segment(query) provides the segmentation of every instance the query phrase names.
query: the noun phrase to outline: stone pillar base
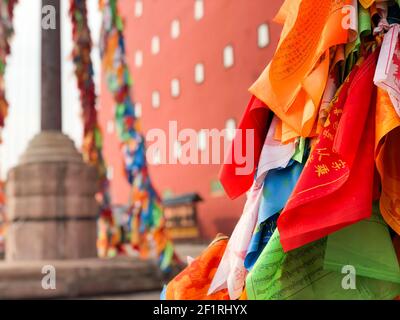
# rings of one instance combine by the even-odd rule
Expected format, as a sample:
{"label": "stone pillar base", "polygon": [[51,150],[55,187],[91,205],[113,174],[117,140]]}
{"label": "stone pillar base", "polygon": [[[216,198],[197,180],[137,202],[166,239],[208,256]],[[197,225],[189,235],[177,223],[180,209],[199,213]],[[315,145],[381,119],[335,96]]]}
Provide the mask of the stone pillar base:
{"label": "stone pillar base", "polygon": [[20,164],[9,172],[6,188],[7,202],[7,213],[10,224],[7,235],[6,244],[6,261],[75,259],[96,257],[96,238],[97,230],[96,219],[98,212],[98,207],[95,199],[97,174],[95,168],[89,166],[84,163],[81,156],[75,148],[73,141],[63,134],[55,131],[40,132],[30,143],[26,151],[20,159]]}
{"label": "stone pillar base", "polygon": [[[157,266],[153,263],[125,258],[118,258],[107,260],[93,259],[45,261],[15,262],[6,262],[0,263],[0,299],[44,299],[63,298],[92,297],[102,295],[113,295],[147,291],[161,290],[163,281],[162,276]],[[54,267],[55,273],[55,289],[46,289],[42,287],[42,281],[46,274],[42,274],[42,269],[45,265]]]}

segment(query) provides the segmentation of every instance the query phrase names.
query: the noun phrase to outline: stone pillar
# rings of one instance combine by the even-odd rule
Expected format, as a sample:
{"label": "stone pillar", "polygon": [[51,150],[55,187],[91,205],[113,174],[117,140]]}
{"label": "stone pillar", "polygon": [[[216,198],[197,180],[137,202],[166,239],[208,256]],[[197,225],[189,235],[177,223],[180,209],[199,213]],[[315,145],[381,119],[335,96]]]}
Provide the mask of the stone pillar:
{"label": "stone pillar", "polygon": [[42,0],[42,7],[50,6],[55,9],[56,29],[42,29],[41,42],[42,51],[41,68],[41,132],[31,141],[18,166],[9,172],[6,189],[8,218],[11,223],[8,230],[6,244],[6,260],[10,261],[27,260],[54,260],[87,258],[96,256],[96,218],[98,211],[95,199],[97,185],[96,180],[96,170],[86,165],[70,139],[61,132],[62,127],[61,78],[61,47],[60,0]]}
{"label": "stone pillar", "polygon": [[[120,260],[105,260],[97,259],[96,241],[97,229],[96,219],[98,211],[95,195],[97,188],[96,169],[86,165],[70,139],[61,132],[61,87],[60,46],[60,0],[42,0],[42,5],[52,5],[56,10],[57,17],[56,29],[42,30],[42,69],[41,132],[30,142],[18,165],[9,172],[6,188],[8,218],[10,222],[6,242],[6,262],[0,262],[0,298],[6,299],[25,298],[47,298],[74,297],[86,295],[121,293],[161,289],[162,278],[156,265],[152,262],[143,262],[136,259]],[[53,290],[44,290],[42,286],[42,267],[48,264],[57,269],[57,288]]]}
{"label": "stone pillar", "polygon": [[96,218],[98,211],[97,203],[95,199],[96,186],[96,170],[92,167],[87,166],[69,138],[61,133],[54,131],[47,131],[39,134],[31,141],[26,151],[20,159],[20,164],[9,172],[6,189],[7,199],[7,211],[10,222],[6,244],[6,261],[31,260],[56,260],[96,257]]}

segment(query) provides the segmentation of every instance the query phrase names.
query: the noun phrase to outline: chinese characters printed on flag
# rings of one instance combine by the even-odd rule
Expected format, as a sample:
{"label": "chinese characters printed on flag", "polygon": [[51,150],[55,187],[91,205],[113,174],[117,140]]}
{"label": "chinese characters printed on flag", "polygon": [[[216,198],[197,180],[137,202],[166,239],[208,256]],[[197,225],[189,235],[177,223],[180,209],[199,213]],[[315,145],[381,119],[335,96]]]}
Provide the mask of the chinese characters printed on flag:
{"label": "chinese characters printed on flag", "polygon": [[386,90],[397,113],[400,117],[400,42],[398,41],[399,35],[400,25],[396,24],[391,27],[389,31],[385,34],[381,49],[379,58],[374,78],[375,85],[385,90]]}
{"label": "chinese characters printed on flag", "polygon": [[285,252],[294,249],[321,238],[348,225],[369,217],[371,213],[373,178],[374,174],[374,109],[368,107],[375,104],[375,89],[372,82],[377,58],[377,52],[370,55],[360,66],[355,66],[352,72],[339,91],[338,96],[334,98],[332,108],[324,128],[319,137],[296,187],[278,220],[278,228],[281,235],[281,242]]}

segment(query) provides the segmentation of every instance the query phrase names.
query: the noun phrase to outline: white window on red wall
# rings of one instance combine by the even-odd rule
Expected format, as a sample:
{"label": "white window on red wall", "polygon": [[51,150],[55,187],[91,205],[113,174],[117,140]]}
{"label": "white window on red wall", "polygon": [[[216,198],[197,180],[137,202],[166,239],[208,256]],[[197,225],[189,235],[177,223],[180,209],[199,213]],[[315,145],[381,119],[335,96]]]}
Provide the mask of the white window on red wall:
{"label": "white window on red wall", "polygon": [[143,52],[141,50],[137,50],[135,53],[135,66],[138,68],[142,66],[143,64]]}
{"label": "white window on red wall", "polygon": [[199,63],[195,65],[195,81],[198,85],[199,84],[203,83],[205,79],[205,75],[204,64],[200,63]]}
{"label": "white window on red wall", "polygon": [[267,47],[270,41],[270,37],[269,28],[268,24],[264,23],[265,24],[261,24],[258,28],[258,46],[259,48],[263,48]]}
{"label": "white window on red wall", "polygon": [[227,120],[225,126],[226,132],[226,136],[228,141],[232,141],[235,137],[236,131],[236,123],[235,119],[232,118]]}
{"label": "white window on red wall", "polygon": [[161,153],[159,148],[155,148],[152,156],[151,163],[153,165],[160,165],[161,163]]}
{"label": "white window on red wall", "polygon": [[108,180],[112,180],[114,176],[114,167],[112,166],[108,166],[107,169],[107,178]]}
{"label": "white window on red wall", "polygon": [[114,120],[109,120],[107,123],[107,133],[112,134],[114,131]]}
{"label": "white window on red wall", "polygon": [[193,0],[195,1],[194,6],[194,16],[195,20],[201,20],[203,18],[204,14],[204,1],[202,0]]}
{"label": "white window on red wall", "polygon": [[142,104],[138,102],[136,102],[135,105],[135,115],[138,119],[139,118],[142,116]]}
{"label": "white window on red wall", "polygon": [[176,19],[172,21],[171,26],[171,38],[173,39],[177,39],[180,35],[180,21],[177,19]]}
{"label": "white window on red wall", "polygon": [[152,104],[153,108],[159,108],[160,106],[160,95],[159,91],[153,91],[152,96]]}
{"label": "white window on red wall", "polygon": [[179,79],[174,79],[172,80],[171,81],[171,95],[174,99],[175,98],[179,97],[180,93],[180,83]]}
{"label": "white window on red wall", "polygon": [[232,45],[228,45],[224,48],[223,55],[223,63],[225,68],[229,68],[233,66],[234,64],[234,50]]}
{"label": "white window on red wall", "polygon": [[143,1],[141,0],[136,0],[135,3],[134,11],[135,17],[141,17],[143,13]]}
{"label": "white window on red wall", "polygon": [[160,38],[157,36],[153,36],[152,40],[151,41],[151,53],[154,55],[158,54],[160,51]]}

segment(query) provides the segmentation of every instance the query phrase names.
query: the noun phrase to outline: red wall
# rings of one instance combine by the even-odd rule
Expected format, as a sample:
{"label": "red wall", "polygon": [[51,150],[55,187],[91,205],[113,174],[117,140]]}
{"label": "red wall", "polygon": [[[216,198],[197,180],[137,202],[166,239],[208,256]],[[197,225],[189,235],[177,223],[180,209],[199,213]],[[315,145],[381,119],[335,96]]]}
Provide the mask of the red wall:
{"label": "red wall", "polygon": [[[203,128],[224,128],[226,120],[234,117],[238,123],[249,98],[248,87],[253,83],[271,58],[279,38],[280,26],[271,21],[281,5],[282,0],[204,0],[204,17],[197,22],[194,18],[194,0],[144,0],[143,15],[137,18],[134,14],[135,0],[120,0],[120,9],[125,21],[125,34],[127,46],[128,60],[134,82],[133,92],[134,100],[143,104],[142,123],[144,132],[152,128],[160,128],[168,131],[168,121],[177,120],[178,128],[192,128],[197,131]],[[204,237],[211,238],[218,232],[230,233],[240,216],[244,203],[244,197],[233,201],[224,196],[213,196],[210,189],[211,181],[218,177],[219,165],[178,165],[150,166],[151,174],[154,184],[161,194],[166,190],[170,190],[176,195],[189,192],[198,192],[205,200],[199,207],[199,217],[201,230]],[[107,132],[106,125],[109,120],[113,119],[114,105],[103,80],[101,96],[100,120],[103,126],[105,141],[104,149],[107,163],[114,168],[112,187],[113,202],[122,204],[127,203],[129,188],[123,175],[122,159],[116,134]],[[266,22],[270,25],[270,45],[260,50],[257,44],[257,29],[260,24]],[[223,67],[223,48],[229,44],[234,45],[235,63],[229,70]],[[194,82],[194,65],[199,62],[205,63],[205,82],[199,85]],[[180,80],[181,92],[179,98],[172,98],[170,92],[170,82],[174,77]],[[180,35],[178,39],[171,39],[170,26],[173,19],[180,19]],[[158,55],[151,55],[151,37],[158,35],[161,41],[161,49]],[[155,110],[151,105],[151,95],[153,90],[158,90],[161,95],[161,107]],[[143,50],[143,65],[138,69],[134,64],[135,50]]]}

